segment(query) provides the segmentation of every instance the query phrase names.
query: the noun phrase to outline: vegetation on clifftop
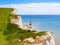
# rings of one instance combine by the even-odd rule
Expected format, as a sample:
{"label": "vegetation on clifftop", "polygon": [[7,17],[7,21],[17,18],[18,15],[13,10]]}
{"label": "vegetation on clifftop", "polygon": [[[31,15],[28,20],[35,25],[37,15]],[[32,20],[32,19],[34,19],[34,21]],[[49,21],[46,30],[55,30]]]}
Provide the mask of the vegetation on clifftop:
{"label": "vegetation on clifftop", "polygon": [[4,29],[5,29],[8,23],[9,15],[11,12],[12,10],[13,12],[13,8],[0,8],[0,45],[6,45],[7,41],[6,41],[4,36],[3,33]]}
{"label": "vegetation on clifftop", "polygon": [[7,40],[11,40],[15,38],[18,38],[22,40],[26,38],[32,37],[35,38],[37,36],[41,36],[45,34],[45,32],[41,32],[35,33],[33,31],[21,29],[22,28],[18,28],[18,25],[9,23],[4,31],[4,35],[8,37],[6,37]]}

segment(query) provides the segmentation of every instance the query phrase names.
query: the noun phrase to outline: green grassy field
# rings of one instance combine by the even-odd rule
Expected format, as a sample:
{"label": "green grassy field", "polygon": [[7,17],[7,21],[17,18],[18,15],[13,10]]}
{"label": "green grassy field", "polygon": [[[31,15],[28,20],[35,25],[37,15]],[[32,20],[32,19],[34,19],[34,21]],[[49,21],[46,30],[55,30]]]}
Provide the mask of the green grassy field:
{"label": "green grassy field", "polygon": [[7,43],[3,34],[3,32],[6,27],[8,23],[9,14],[10,14],[13,9],[11,8],[0,8],[0,45],[5,45]]}

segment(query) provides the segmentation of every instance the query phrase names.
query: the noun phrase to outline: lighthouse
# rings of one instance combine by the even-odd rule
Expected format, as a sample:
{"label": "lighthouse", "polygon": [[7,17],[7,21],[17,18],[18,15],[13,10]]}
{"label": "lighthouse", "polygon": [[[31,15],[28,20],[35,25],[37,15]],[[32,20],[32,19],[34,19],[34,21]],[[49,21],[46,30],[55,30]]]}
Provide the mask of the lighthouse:
{"label": "lighthouse", "polygon": [[32,27],[32,23],[30,19],[29,27],[31,30]]}

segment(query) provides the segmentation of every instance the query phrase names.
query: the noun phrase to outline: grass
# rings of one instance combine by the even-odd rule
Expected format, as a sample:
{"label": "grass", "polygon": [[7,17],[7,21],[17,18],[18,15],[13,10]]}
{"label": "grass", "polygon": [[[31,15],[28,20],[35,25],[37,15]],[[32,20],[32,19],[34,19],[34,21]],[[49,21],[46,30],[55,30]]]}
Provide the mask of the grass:
{"label": "grass", "polygon": [[0,45],[4,45],[8,42],[5,40],[4,34],[3,36],[3,32],[6,27],[8,23],[9,14],[10,14],[13,9],[11,8],[0,8]]}

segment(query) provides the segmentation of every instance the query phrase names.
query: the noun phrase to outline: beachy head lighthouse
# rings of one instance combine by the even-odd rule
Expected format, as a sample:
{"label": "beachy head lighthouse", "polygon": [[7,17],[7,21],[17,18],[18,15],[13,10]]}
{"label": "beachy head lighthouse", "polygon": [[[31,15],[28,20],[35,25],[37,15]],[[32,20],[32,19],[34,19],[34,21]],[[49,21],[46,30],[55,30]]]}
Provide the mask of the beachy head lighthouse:
{"label": "beachy head lighthouse", "polygon": [[23,29],[30,30],[31,30],[32,26],[31,20],[30,23],[28,25],[26,24],[23,25]]}

